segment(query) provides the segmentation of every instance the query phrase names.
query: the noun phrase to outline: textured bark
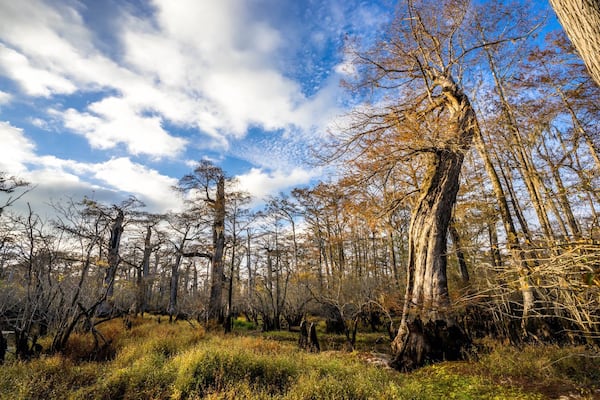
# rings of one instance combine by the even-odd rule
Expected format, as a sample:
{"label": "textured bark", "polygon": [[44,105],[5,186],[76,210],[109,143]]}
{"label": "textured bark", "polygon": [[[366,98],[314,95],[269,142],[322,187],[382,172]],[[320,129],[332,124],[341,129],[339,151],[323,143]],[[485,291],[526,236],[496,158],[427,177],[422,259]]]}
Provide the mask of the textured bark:
{"label": "textured bark", "polygon": [[213,233],[213,245],[214,251],[211,262],[211,283],[208,313],[208,320],[223,323],[223,289],[225,281],[223,257],[225,245],[225,234],[224,230],[225,224],[225,193],[224,189],[225,183],[225,178],[220,176],[217,183],[217,188],[216,197],[213,204],[214,210]]}
{"label": "textured bark", "polygon": [[433,155],[422,188],[422,193],[414,209],[409,229],[409,254],[407,274],[407,287],[402,319],[397,335],[392,344],[394,355],[393,365],[400,370],[410,370],[418,367],[429,361],[439,361],[443,359],[457,359],[461,357],[461,349],[469,345],[469,338],[458,326],[449,312],[450,302],[446,275],[447,261],[447,240],[449,224],[459,187],[459,177],[465,153],[470,147],[477,124],[475,113],[468,99],[450,77],[438,77],[437,81],[442,88],[449,113],[449,145],[437,149]]}
{"label": "textured bark", "polygon": [[597,0],[550,0],[559,20],[573,44],[583,60],[590,74],[599,86],[600,84],[600,2]]}

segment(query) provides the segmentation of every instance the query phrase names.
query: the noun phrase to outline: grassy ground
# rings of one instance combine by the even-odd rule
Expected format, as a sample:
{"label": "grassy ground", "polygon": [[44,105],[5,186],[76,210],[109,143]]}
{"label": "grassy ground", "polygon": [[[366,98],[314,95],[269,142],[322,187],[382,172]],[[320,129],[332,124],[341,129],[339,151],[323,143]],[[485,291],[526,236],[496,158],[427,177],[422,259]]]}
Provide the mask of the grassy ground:
{"label": "grassy ground", "polygon": [[318,354],[305,353],[296,348],[296,334],[285,332],[263,334],[247,331],[228,336],[205,333],[199,326],[184,322],[158,324],[155,318],[134,320],[132,330],[124,331],[122,321],[112,321],[101,326],[103,334],[112,341],[114,356],[110,361],[92,362],[83,360],[92,345],[91,337],[76,335],[71,342],[68,354],[64,356],[44,356],[30,362],[20,362],[10,359],[0,369],[0,399],[319,399],[542,399],[566,396],[591,399],[600,395],[600,361],[583,348],[561,348],[549,346],[532,346],[519,349],[486,342],[487,351],[478,356],[478,361],[440,364],[429,366],[410,374],[403,374],[370,364],[371,352],[380,350],[380,334],[359,335],[358,350],[350,353],[331,350],[343,342],[338,337],[321,335],[321,344],[325,350]]}

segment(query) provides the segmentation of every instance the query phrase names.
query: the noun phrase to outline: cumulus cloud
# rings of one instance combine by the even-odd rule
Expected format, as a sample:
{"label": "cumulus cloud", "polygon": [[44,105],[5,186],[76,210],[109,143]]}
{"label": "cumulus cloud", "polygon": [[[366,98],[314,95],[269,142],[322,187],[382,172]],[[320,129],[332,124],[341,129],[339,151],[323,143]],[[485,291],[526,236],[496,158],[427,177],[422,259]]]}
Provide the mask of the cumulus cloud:
{"label": "cumulus cloud", "polygon": [[[19,83],[27,95],[48,97],[77,92],[91,92],[105,97],[95,102],[64,109],[54,107],[54,115],[62,118],[66,127],[87,138],[92,147],[107,149],[124,142],[130,154],[148,154],[156,157],[178,156],[186,143],[162,127],[162,121],[188,128],[192,127],[213,140],[213,146],[227,148],[231,139],[243,137],[250,126],[259,126],[268,131],[315,125],[321,114],[334,106],[335,98],[319,96],[307,98],[298,83],[288,78],[274,61],[283,44],[281,33],[271,25],[251,14],[248,3],[240,0],[212,2],[155,0],[152,4],[154,15],[148,19],[122,12],[120,30],[115,36],[122,51],[118,58],[104,53],[93,46],[94,33],[87,28],[81,15],[84,9],[35,0],[22,0],[17,7],[14,2],[1,2],[0,13],[0,67],[6,76]],[[143,135],[149,135],[148,143],[138,139]]]}
{"label": "cumulus cloud", "polygon": [[[144,160],[206,158],[208,154],[192,155],[190,150],[218,150],[220,155],[210,154],[221,161],[232,155],[257,167],[240,176],[247,189],[259,198],[311,180],[318,172],[300,167],[327,124],[341,112],[338,78],[347,72],[347,63],[322,65],[317,61],[325,54],[332,58],[345,31],[352,30],[347,21],[354,20],[370,24],[381,18],[377,13],[363,10],[359,19],[346,17],[368,6],[343,0],[310,4],[309,11],[303,4],[273,0],[250,2],[242,0],[201,1],[191,0],[153,0],[149,2],[113,2],[105,17],[111,32],[103,31],[90,22],[99,16],[89,14],[91,2],[36,0],[0,1],[0,74],[17,85],[21,90],[11,94],[0,92],[0,105],[17,100],[36,105],[45,104],[27,121],[39,130],[61,128],[66,141],[71,133],[85,138],[95,153],[95,163],[35,154],[34,133],[27,136],[9,123],[0,126],[3,142],[0,166],[29,175],[32,181],[47,182],[66,191],[66,184],[78,195],[90,189],[98,193],[132,193],[159,209],[178,206],[164,190],[175,180],[143,164]],[[290,9],[303,18],[301,22],[287,23]],[[255,128],[269,135],[258,139],[248,137]]]}
{"label": "cumulus cloud", "polygon": [[[143,117],[130,108],[128,103],[121,98],[107,97],[101,101],[93,103],[88,108],[90,112],[80,112],[71,108],[61,114],[64,119],[65,126],[86,137],[92,147],[102,149],[114,148],[118,143],[125,143],[130,154],[149,154],[157,157],[178,154],[183,150],[187,140],[169,135],[162,127],[162,118],[158,116],[151,116]],[[54,111],[55,115],[61,112]]]}
{"label": "cumulus cloud", "polygon": [[253,168],[247,173],[237,176],[239,188],[249,193],[258,201],[265,199],[268,195],[277,195],[280,191],[301,185],[307,184],[317,175],[317,171],[305,170],[300,168],[296,168],[289,172],[280,171],[268,172],[262,169],[257,168]]}
{"label": "cumulus cloud", "polygon": [[32,204],[34,210],[49,210],[47,202],[64,200],[65,194],[77,200],[92,195],[99,199],[116,202],[118,198],[124,198],[130,195],[134,195],[144,202],[150,211],[161,212],[180,209],[182,204],[180,200],[171,189],[178,181],[138,163],[133,162],[127,157],[113,158],[105,162],[93,163],[80,162],[49,155],[37,156],[33,142],[27,138],[22,130],[6,122],[0,122],[0,135],[3,144],[0,148],[0,170],[28,181],[34,188],[24,200]]}
{"label": "cumulus cloud", "polygon": [[133,162],[128,158],[122,157],[109,160],[103,163],[93,165],[94,172],[93,176],[121,192],[134,194],[148,205],[151,209],[163,211],[180,209],[182,204],[180,200],[171,188],[177,184],[177,179],[172,178],[161,174],[157,171]]}
{"label": "cumulus cloud", "polygon": [[34,154],[35,146],[33,142],[24,135],[23,130],[13,126],[8,122],[4,122],[0,121],[0,136],[2,144],[0,147],[0,171],[17,175],[25,173],[27,170],[26,163],[34,159]]}

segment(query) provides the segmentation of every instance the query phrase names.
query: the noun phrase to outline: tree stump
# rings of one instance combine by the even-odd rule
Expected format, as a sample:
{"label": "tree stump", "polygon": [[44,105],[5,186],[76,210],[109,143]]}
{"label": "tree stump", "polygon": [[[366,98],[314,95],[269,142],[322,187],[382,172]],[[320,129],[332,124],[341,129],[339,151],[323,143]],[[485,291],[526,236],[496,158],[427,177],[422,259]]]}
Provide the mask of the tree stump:
{"label": "tree stump", "polygon": [[460,360],[464,358],[465,354],[465,350],[471,346],[471,340],[459,326],[455,324],[449,324],[443,320],[429,321],[424,324],[418,317],[407,323],[407,327],[408,331],[405,338],[405,342],[400,350],[395,356],[391,364],[394,368],[404,372],[408,372],[433,362]]}
{"label": "tree stump", "polygon": [[306,326],[306,322],[304,319],[300,324],[300,334],[298,344],[299,349],[307,350],[309,345],[309,338],[308,331]]}
{"label": "tree stump", "polygon": [[0,332],[0,364],[1,366],[4,362],[7,349],[8,345],[8,343],[7,339],[5,339],[1,331]]}
{"label": "tree stump", "polygon": [[313,323],[311,323],[310,328],[308,341],[308,345],[309,351],[314,352],[320,352],[320,347],[317,336],[316,329],[316,325]]}

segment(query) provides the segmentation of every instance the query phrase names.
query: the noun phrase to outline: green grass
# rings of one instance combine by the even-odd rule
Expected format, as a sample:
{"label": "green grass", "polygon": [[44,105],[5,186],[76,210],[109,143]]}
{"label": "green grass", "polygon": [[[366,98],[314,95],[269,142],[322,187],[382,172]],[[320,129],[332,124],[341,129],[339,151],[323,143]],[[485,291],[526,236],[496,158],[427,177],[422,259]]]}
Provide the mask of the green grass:
{"label": "green grass", "polygon": [[[252,335],[233,335],[207,334],[199,327],[185,322],[157,324],[154,319],[136,320],[131,330],[125,332],[117,322],[106,324],[104,333],[112,338],[116,353],[114,360],[103,362],[82,361],[80,355],[91,342],[84,334],[72,342],[71,356],[45,356],[27,363],[10,360],[0,368],[0,399],[224,399],[462,399],[535,399],[556,398],[563,394],[580,392],[592,399],[592,391],[597,389],[600,381],[600,360],[592,357],[582,348],[561,348],[549,346],[531,346],[520,350],[496,344],[476,362],[443,363],[426,367],[410,374],[401,374],[395,371],[373,366],[365,361],[368,352],[356,351],[351,353],[328,350],[316,355],[300,351],[295,347],[296,334],[286,332]],[[360,340],[368,348],[368,336]]]}

